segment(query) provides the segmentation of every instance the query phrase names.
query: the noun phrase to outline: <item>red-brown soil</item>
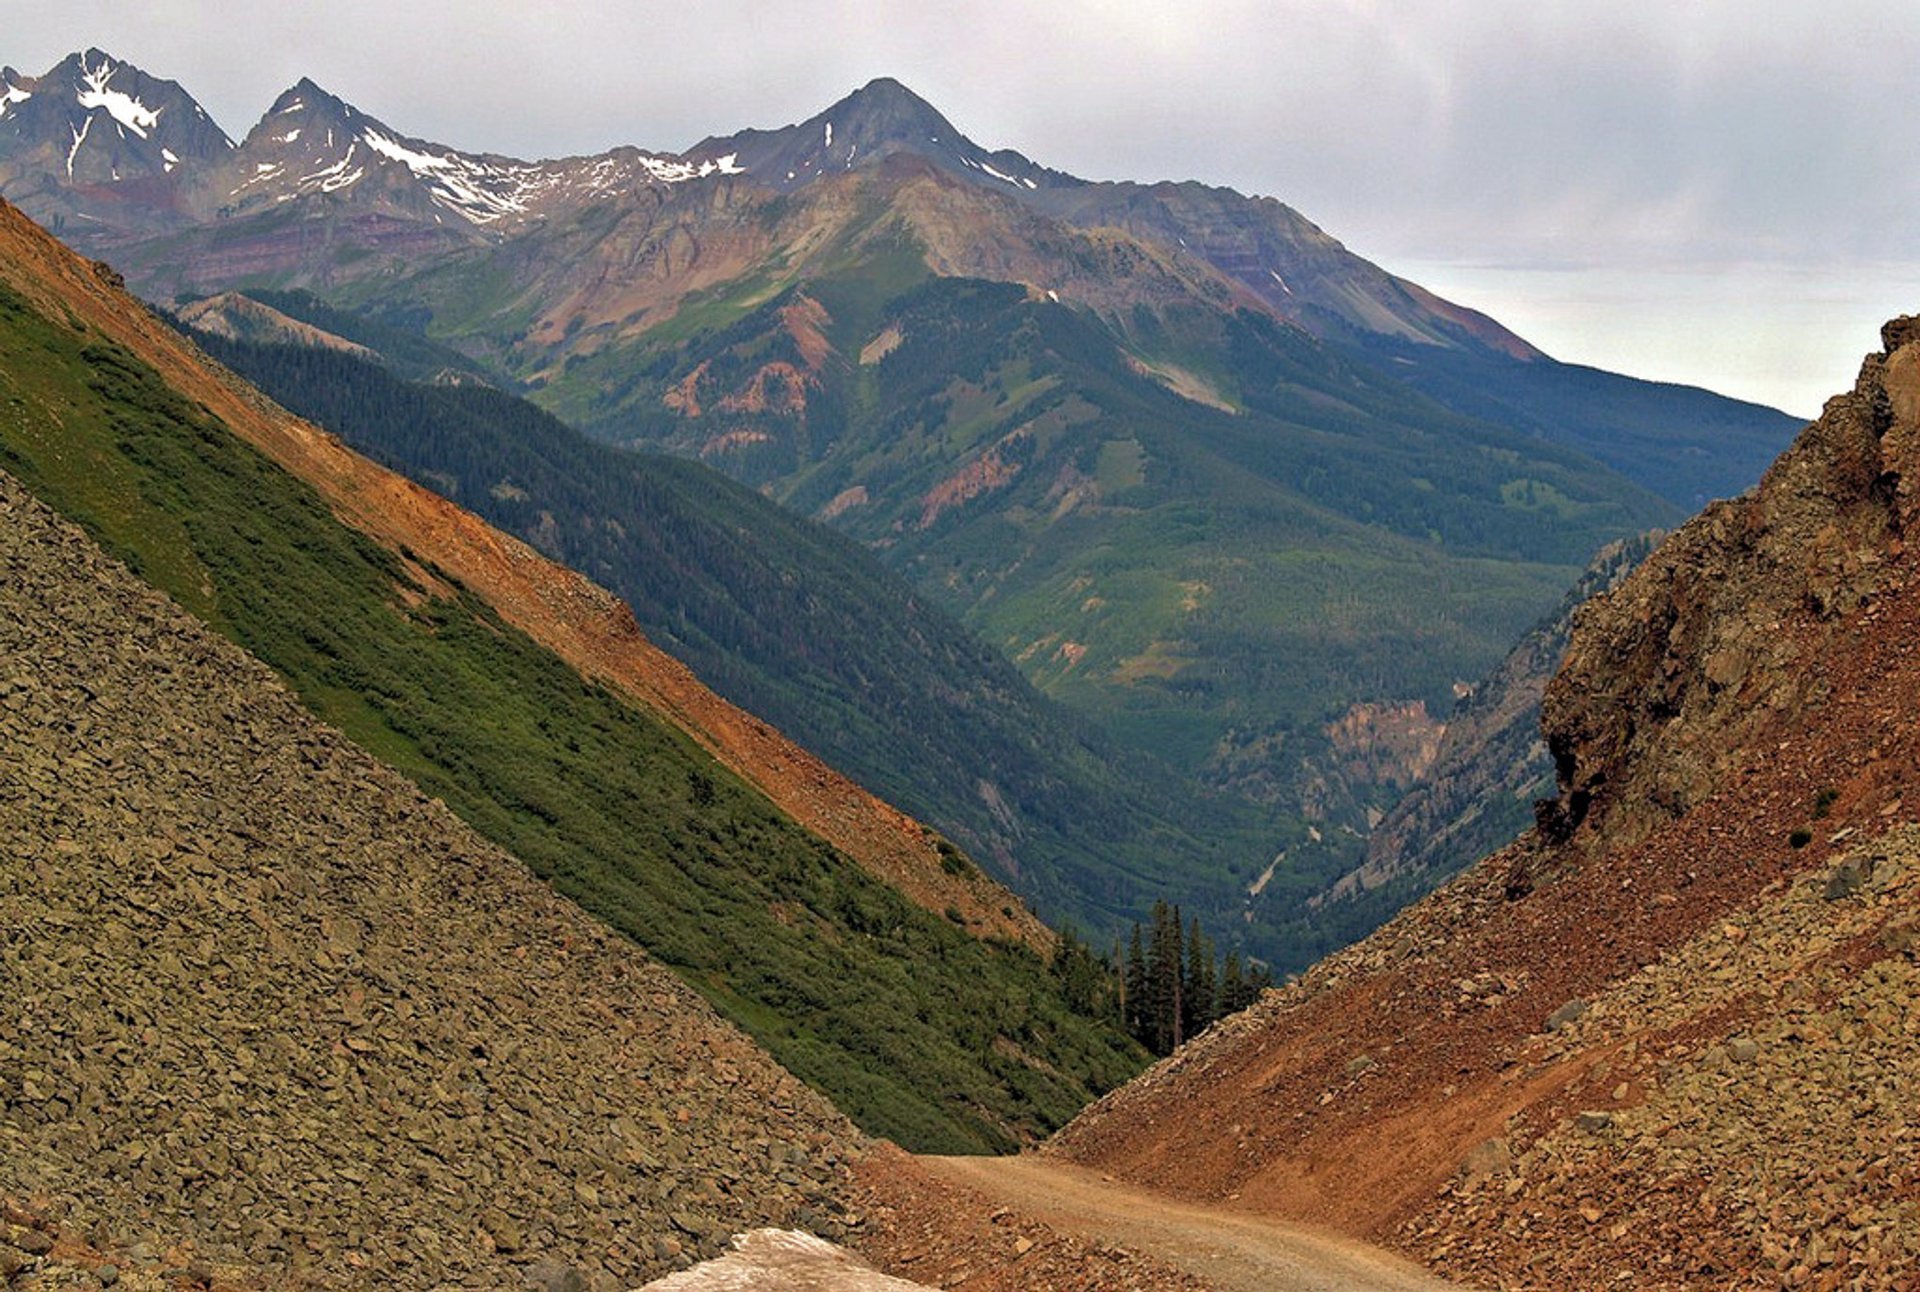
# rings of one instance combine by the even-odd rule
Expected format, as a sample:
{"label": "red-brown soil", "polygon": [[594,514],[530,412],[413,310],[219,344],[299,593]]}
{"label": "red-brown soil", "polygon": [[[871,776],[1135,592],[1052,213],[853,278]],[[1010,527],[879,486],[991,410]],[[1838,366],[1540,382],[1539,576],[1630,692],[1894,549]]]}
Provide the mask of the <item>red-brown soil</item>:
{"label": "red-brown soil", "polygon": [[[1920,341],[1911,327],[1889,325],[1889,349],[1773,469],[1757,496],[1711,509],[1583,615],[1546,710],[1548,737],[1561,761],[1563,796],[1547,824],[1386,926],[1100,1102],[1053,1141],[1051,1153],[1185,1198],[1223,1201],[1395,1243],[1447,1273],[1501,1287],[1913,1287],[1920,1262],[1920,1190],[1914,1189],[1920,1030],[1909,996],[1920,908],[1915,821],[1920,801],[1920,571],[1900,535],[1920,517]],[[1842,858],[1872,874],[1857,892],[1826,892]]]}

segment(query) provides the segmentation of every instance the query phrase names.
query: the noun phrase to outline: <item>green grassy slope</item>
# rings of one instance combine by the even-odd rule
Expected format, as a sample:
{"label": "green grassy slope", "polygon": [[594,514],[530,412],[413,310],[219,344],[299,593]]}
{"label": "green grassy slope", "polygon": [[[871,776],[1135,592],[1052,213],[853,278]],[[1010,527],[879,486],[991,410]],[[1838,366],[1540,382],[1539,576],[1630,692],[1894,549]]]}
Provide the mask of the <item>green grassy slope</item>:
{"label": "green grassy slope", "polygon": [[122,349],[44,316],[0,289],[0,463],[162,589],[278,670],[318,713],[409,775],[575,900],[646,946],[863,1125],[916,1148],[956,1151],[1002,1148],[1059,1124],[1090,1096],[1136,1071],[1142,1055],[1114,1032],[1068,1012],[1045,967],[1023,949],[985,945],[905,901],[798,827],[674,730],[582,680],[467,594],[432,597],[397,556],[340,525],[315,493],[265,460]]}
{"label": "green grassy slope", "polygon": [[1390,365],[1402,380],[1462,413],[1492,420],[1578,449],[1690,512],[1713,499],[1733,496],[1752,485],[1799,431],[1801,421],[1779,411],[1689,387],[1641,380],[1597,369],[1545,360],[1523,363],[1501,355],[1367,339],[1350,343],[1350,352]]}
{"label": "green grassy slope", "polygon": [[[634,380],[655,392],[651,411],[631,388],[597,432],[704,458],[805,513],[826,514],[1007,654],[1036,685],[1188,772],[1297,804],[1302,757],[1312,757],[1323,724],[1355,701],[1424,698],[1445,713],[1453,683],[1478,677],[1561,591],[1605,540],[1675,519],[1675,507],[1578,451],[1462,415],[1263,316],[1205,311],[1142,313],[1123,329],[1010,285],[944,278],[887,297],[830,276],[729,323],[628,357]],[[802,293],[826,307],[834,353],[813,368],[805,407],[727,408],[720,402],[772,365],[805,361],[784,314]],[[659,398],[697,371],[705,398],[700,417],[672,410]],[[875,360],[867,341],[884,326],[898,341]],[[1172,374],[1199,398],[1183,398],[1142,366]]]}
{"label": "green grassy slope", "polygon": [[1252,812],[1096,735],[1087,723],[1037,694],[1011,666],[850,539],[799,517],[709,469],[684,460],[617,450],[577,433],[526,402],[495,391],[421,386],[337,352],[241,344],[203,336],[200,344],[278,399],[382,462],[413,476],[620,593],[648,633],[730,699],[769,720],[888,799],[930,821],[1002,873],[1045,915],[1111,936],[1167,896],[1218,925],[1238,916],[1235,877],[1290,837],[1254,820]]}

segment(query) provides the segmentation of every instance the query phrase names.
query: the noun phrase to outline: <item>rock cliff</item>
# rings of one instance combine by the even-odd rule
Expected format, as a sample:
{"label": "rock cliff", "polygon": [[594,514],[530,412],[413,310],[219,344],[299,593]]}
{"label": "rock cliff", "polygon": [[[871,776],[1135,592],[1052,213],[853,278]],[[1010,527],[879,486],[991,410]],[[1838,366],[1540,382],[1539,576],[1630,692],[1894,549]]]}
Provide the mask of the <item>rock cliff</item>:
{"label": "rock cliff", "polygon": [[1748,497],[1714,504],[1660,548],[1635,577],[1585,610],[1564,667],[1543,698],[1543,723],[1561,785],[1558,804],[1542,816],[1549,836],[1620,841],[1680,816],[1723,782],[1730,769],[1780,728],[1830,696],[1832,683],[1822,660],[1845,649],[1859,611],[1883,592],[1902,563],[1905,533],[1914,515],[1920,400],[1920,321],[1902,317],[1883,328],[1884,353],[1867,357],[1854,391],[1834,398]]}

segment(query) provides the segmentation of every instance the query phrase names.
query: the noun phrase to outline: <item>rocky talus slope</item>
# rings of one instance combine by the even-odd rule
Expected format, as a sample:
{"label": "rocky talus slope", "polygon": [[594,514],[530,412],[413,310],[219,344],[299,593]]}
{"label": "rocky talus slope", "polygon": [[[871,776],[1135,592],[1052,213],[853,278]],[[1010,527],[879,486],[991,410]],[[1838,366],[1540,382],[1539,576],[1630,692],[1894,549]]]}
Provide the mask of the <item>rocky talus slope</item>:
{"label": "rocky talus slope", "polygon": [[1101,1102],[1056,1138],[1053,1151],[1174,1191],[1324,1221],[1395,1242],[1448,1275],[1499,1288],[1911,1288],[1920,1285],[1920,1013],[1914,1010],[1920,919],[1920,839],[1913,782],[1920,773],[1920,574],[1903,538],[1920,517],[1920,321],[1890,323],[1852,392],[1834,399],[1749,497],[1711,507],[1578,617],[1566,663],[1545,695],[1544,724],[1561,788],[1533,831],[1383,928]]}
{"label": "rocky talus slope", "polygon": [[13,1196],[0,1248],[9,1278],[116,1239],[181,1271],[244,1266],[262,1286],[516,1286],[533,1276],[556,1286],[625,1287],[722,1248],[732,1232],[769,1224],[839,1234],[846,1163],[859,1149],[851,1126],[638,949],[610,934],[401,778],[313,720],[268,671],[135,579],[3,476],[0,480],[0,1114],[0,1196]]}
{"label": "rocky talus slope", "polygon": [[930,912],[958,909],[975,934],[1021,941],[1045,953],[1054,935],[1007,890],[970,866],[958,873],[944,862],[938,834],[866,790],[767,723],[713,694],[686,666],[654,645],[638,627],[629,608],[605,589],[492,528],[468,511],[353,452],[324,431],[297,419],[206,358],[194,345],[126,292],[116,272],[78,257],[12,206],[0,202],[0,281],[50,317],[66,318],[126,347],[181,393],[208,409],[239,437],[320,492],[342,521],[395,551],[422,553],[520,630],[586,677],[605,683],[678,727],[800,823]]}

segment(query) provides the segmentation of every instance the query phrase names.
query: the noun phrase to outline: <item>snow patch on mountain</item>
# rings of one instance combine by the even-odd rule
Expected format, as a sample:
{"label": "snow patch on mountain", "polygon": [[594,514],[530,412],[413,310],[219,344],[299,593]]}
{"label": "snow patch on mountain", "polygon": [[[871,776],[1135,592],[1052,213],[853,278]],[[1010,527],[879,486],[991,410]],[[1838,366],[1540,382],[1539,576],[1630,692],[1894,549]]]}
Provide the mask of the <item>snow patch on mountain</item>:
{"label": "snow patch on mountain", "polygon": [[531,169],[523,166],[496,167],[450,152],[439,156],[417,151],[371,128],[362,130],[360,137],[372,151],[404,165],[417,177],[427,182],[431,199],[476,223],[491,223],[507,215],[524,213],[526,206],[517,193],[517,178]]}
{"label": "snow patch on mountain", "polygon": [[351,185],[364,176],[364,168],[358,167],[348,170],[357,150],[357,144],[350,144],[345,155],[330,166],[301,177],[296,183],[303,189],[317,188],[321,193],[331,193]]}
{"label": "snow patch on mountain", "polygon": [[962,156],[960,160],[965,166],[982,172],[990,177],[1017,187],[1024,187],[1031,190],[1037,188],[1037,184],[1031,179],[1015,177],[999,170],[989,162]]}
{"label": "snow patch on mountain", "polygon": [[159,113],[131,95],[110,88],[110,82],[119,68],[109,60],[103,60],[98,68],[82,65],[81,84],[76,96],[79,106],[86,110],[103,109],[124,128],[133,131],[139,138],[146,139],[149,131],[158,125]]}
{"label": "snow patch on mountain", "polygon": [[67,175],[71,179],[74,175],[75,160],[81,146],[85,141],[92,125],[94,118],[90,115],[84,119],[81,127],[73,130],[73,136],[72,145],[67,155],[66,164]]}

